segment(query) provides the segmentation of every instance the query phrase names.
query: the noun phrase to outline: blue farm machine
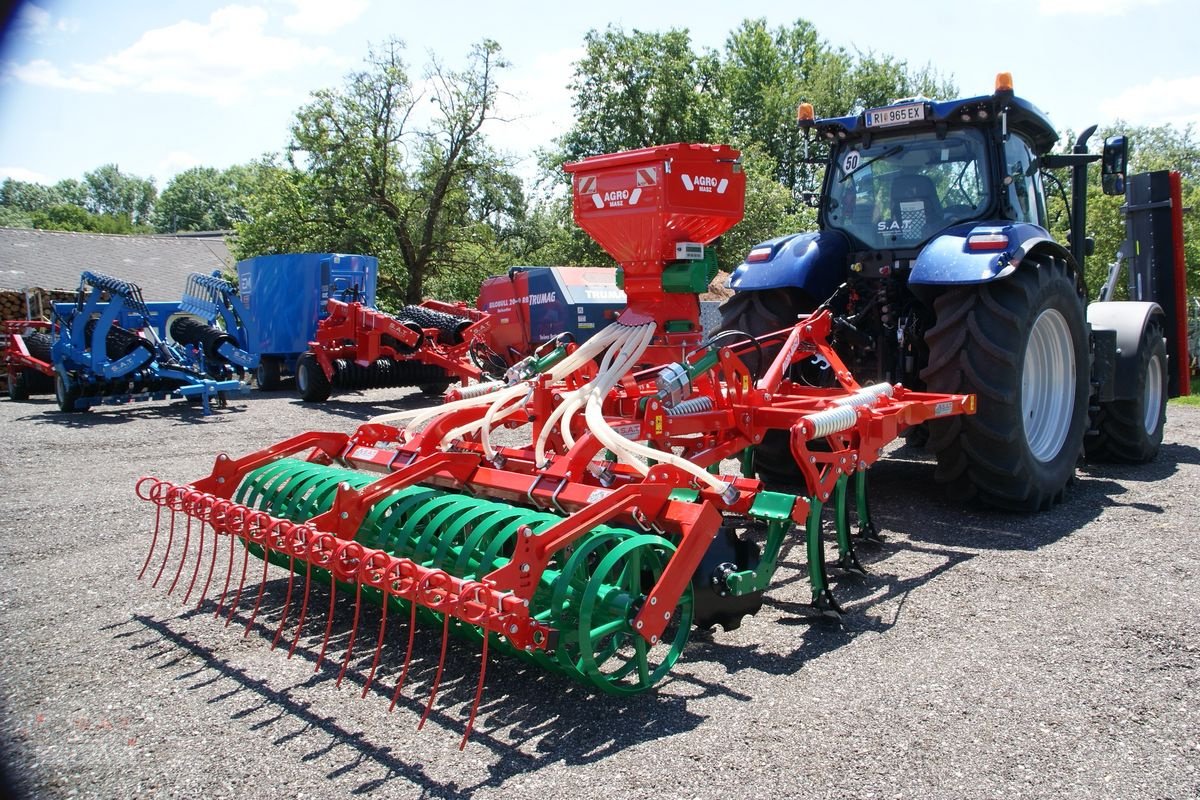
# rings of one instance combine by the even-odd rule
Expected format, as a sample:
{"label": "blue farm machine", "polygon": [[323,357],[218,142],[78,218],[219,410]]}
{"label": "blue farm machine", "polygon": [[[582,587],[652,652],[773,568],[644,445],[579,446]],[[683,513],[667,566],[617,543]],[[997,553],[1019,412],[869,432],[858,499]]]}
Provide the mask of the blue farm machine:
{"label": "blue farm machine", "polygon": [[[442,404],[378,417],[351,433],[312,431],[244,456],[218,455],[212,473],[187,485],[143,477],[136,494],[155,508],[154,532],[141,574],[251,630],[312,648],[318,671],[331,641],[342,641],[338,683],[354,663],[365,672],[363,697],[376,679],[388,680],[393,708],[404,689],[418,627],[439,631],[442,645],[419,726],[435,706],[450,633],[481,647],[480,674],[461,744],[471,732],[492,653],[563,675],[601,691],[627,695],[649,690],[670,673],[695,627],[734,629],[759,609],[786,546],[796,538],[806,556],[814,609],[833,617],[840,611],[827,577],[822,531],[823,508],[832,505],[840,567],[858,569],[850,523],[873,532],[866,501],[866,474],[890,442],[921,423],[971,415],[976,398],[970,393],[917,391],[893,382],[860,383],[830,344],[836,313],[826,306],[785,325],[776,348],[742,333],[703,334],[699,298],[712,267],[705,250],[743,214],[745,179],[738,151],[726,146],[674,144],[591,158],[569,165],[575,220],[618,261],[627,303],[617,318],[582,344],[557,338],[498,377],[449,390]],[[753,473],[754,452],[770,432],[781,432],[800,471],[787,490],[768,490]],[[395,672],[380,663],[389,620],[406,623],[407,651]],[[350,636],[330,636],[338,595],[355,597]],[[793,372],[815,358],[828,365],[834,380],[817,387],[793,378]],[[271,568],[285,570],[287,590],[281,607],[262,603]],[[354,656],[360,622],[377,632],[372,650]],[[315,612],[309,596],[322,586],[330,612]]]}
{"label": "blue farm machine", "polygon": [[237,376],[257,366],[259,356],[252,350],[253,326],[232,285],[218,276],[194,273],[188,277],[181,302],[146,302],[138,285],[106,275],[84,271],[74,303],[55,303],[54,337],[50,350],[57,404],[62,412],[85,411],[96,404],[114,404],[176,396],[202,406],[207,415],[214,400],[223,406],[228,395],[245,389]]}
{"label": "blue farm machine", "polygon": [[[978,413],[931,421],[915,434],[937,458],[936,478],[958,494],[998,508],[1043,510],[1061,499],[1081,457],[1139,463],[1154,458],[1162,439],[1167,397],[1187,391],[1187,354],[1181,210],[1178,176],[1126,177],[1127,144],[1123,136],[1106,141],[1101,155],[1087,152],[1094,125],[1079,136],[1070,153],[1052,153],[1058,134],[1044,113],[1014,93],[1009,73],[999,74],[994,94],[940,102],[917,97],[847,117],[819,119],[807,103],[797,113],[808,143],[825,151],[822,190],[814,197],[820,230],[781,236],[754,246],[729,281],[735,293],[722,307],[722,329],[761,337],[763,362],[774,359],[786,337],[771,334],[820,309],[831,311],[831,345],[856,377],[936,392],[977,395]],[[1088,165],[1099,161],[1105,194],[1127,194],[1127,250],[1131,257],[1131,300],[1114,301],[1115,270],[1101,301],[1089,303],[1083,264],[1093,245],[1085,233]],[[756,474],[771,485],[795,486],[805,475],[787,430],[769,430],[756,452]],[[1049,232],[1044,178],[1053,169],[1070,170],[1071,199],[1053,173],[1069,215],[1069,245],[1059,244]],[[839,385],[838,368],[812,358],[792,372],[793,378],[819,388]]]}

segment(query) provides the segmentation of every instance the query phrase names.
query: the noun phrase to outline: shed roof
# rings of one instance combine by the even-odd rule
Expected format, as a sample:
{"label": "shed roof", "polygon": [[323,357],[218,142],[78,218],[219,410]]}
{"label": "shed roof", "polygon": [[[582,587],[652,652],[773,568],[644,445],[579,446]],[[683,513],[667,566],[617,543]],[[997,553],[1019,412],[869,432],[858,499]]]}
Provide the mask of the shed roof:
{"label": "shed roof", "polygon": [[178,300],[183,291],[186,278],[192,272],[210,273],[214,270],[231,270],[234,262],[222,237],[132,236],[6,228],[0,228],[0,291],[22,290],[32,288],[51,290],[73,290],[78,287],[81,273],[85,270],[109,275],[139,285],[146,300]]}

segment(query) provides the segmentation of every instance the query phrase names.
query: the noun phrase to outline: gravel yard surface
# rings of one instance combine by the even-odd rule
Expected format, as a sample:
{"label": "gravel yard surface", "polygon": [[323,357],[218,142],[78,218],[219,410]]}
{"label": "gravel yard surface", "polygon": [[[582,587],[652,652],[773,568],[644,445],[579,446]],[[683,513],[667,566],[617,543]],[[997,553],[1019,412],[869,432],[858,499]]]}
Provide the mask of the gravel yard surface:
{"label": "gravel yard surface", "polygon": [[873,471],[873,506],[886,542],[858,549],[869,576],[834,575],[834,591],[848,611],[840,628],[809,616],[802,538],[786,552],[763,610],[735,631],[694,636],[672,676],[649,694],[626,699],[597,695],[561,677],[493,653],[478,721],[464,753],[457,750],[478,677],[479,647],[451,639],[440,694],[424,731],[416,730],[439,657],[440,630],[417,627],[412,670],[394,713],[387,712],[407,641],[406,625],[390,625],[379,677],[361,700],[380,615],[366,609],[351,667],[340,687],[335,685],[353,609],[353,596],[339,596],[329,654],[315,673],[329,592],[314,588],[312,614],[293,658],[271,646],[288,584],[284,571],[271,568],[256,623],[245,634],[251,602],[244,599],[231,625],[214,617],[215,601],[183,606],[180,587],[168,597],[169,570],[157,588],[136,579],[149,543],[154,510],[134,497],[134,480],[145,473],[181,483],[208,475],[217,452],[241,455],[306,430],[349,431],[371,416],[426,399],[391,389],[336,397],[324,407],[304,406],[288,392],[251,395],[206,418],[182,402],[141,404],[62,416],[44,396],[27,403],[1,402],[0,549],[6,576],[0,596],[0,744],[13,795],[26,798],[337,798],[372,793],[379,797],[628,798],[1199,798],[1200,780],[1200,409],[1171,406],[1161,457],[1149,466],[1082,466],[1064,505],[1036,517],[974,511],[946,498],[932,484],[932,464],[900,447]]}

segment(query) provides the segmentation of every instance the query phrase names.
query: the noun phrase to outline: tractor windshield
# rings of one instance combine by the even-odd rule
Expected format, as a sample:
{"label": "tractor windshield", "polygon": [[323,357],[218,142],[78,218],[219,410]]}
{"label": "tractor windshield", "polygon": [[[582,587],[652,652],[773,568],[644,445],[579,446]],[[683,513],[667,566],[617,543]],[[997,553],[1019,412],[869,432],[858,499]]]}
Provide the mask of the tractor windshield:
{"label": "tractor windshield", "polygon": [[868,250],[915,248],[949,225],[980,217],[991,203],[984,136],[976,129],[953,130],[940,139],[933,133],[875,138],[869,147],[853,142],[841,145],[835,155],[824,212],[826,225],[846,233]]}

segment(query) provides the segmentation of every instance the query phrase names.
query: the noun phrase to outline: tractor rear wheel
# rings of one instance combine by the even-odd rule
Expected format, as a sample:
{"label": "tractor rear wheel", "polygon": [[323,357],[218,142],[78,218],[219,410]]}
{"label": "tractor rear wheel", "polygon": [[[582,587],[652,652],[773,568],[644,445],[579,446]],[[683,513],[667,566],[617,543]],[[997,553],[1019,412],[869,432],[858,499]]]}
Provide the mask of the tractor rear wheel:
{"label": "tractor rear wheel", "polygon": [[1022,511],[1044,510],[1061,500],[1082,449],[1089,397],[1088,352],[1083,300],[1064,260],[1029,257],[1010,278],[986,284],[952,287],[935,299],[936,324],[928,331],[929,361],[921,376],[930,392],[976,394],[977,414],[930,421],[927,448],[937,455],[936,478],[960,495],[1000,508]]}
{"label": "tractor rear wheel", "polygon": [[[721,320],[718,333],[737,331],[756,337],[793,325],[802,313],[806,313],[810,308],[794,289],[780,288],[768,290],[739,292],[720,307]],[[784,489],[788,487],[804,486],[804,478],[790,450],[789,432],[785,430],[770,430],[764,433],[762,442],[755,446],[754,469],[761,480],[769,486]],[[760,376],[774,360],[782,344],[782,339],[779,343],[763,345],[761,349],[748,349],[739,354],[753,376]],[[736,346],[739,342],[731,338],[722,345]]]}
{"label": "tractor rear wheel", "polygon": [[1147,463],[1155,458],[1161,445],[1165,421],[1168,387],[1167,356],[1162,327],[1156,322],[1151,322],[1144,330],[1138,345],[1138,365],[1134,398],[1104,402],[1092,417],[1092,424],[1098,435],[1085,441],[1087,457],[1097,460],[1130,463]]}
{"label": "tractor rear wheel", "polygon": [[296,369],[296,386],[304,402],[323,402],[329,398],[332,388],[331,383],[313,353],[306,353],[299,358]]}

